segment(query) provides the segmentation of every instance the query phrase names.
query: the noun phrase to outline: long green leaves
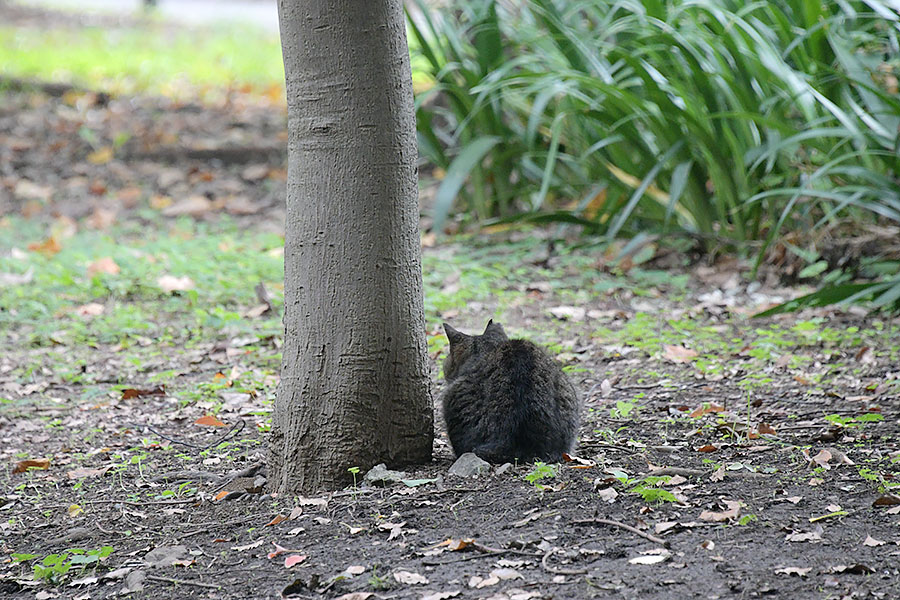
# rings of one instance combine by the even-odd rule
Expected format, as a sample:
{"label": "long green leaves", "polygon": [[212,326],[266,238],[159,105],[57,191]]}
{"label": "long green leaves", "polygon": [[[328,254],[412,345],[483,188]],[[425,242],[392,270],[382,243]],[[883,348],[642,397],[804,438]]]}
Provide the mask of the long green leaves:
{"label": "long green leaves", "polygon": [[745,2],[732,0],[525,0],[515,3],[463,0],[435,14],[420,4],[424,16],[409,23],[435,86],[418,101],[420,148],[424,156],[447,173],[434,210],[438,228],[453,209],[476,220],[501,218],[504,222],[536,212],[571,223],[592,223],[590,230],[617,236],[684,230],[704,240],[729,240],[736,251],[756,251],[758,265],[784,232],[804,232],[850,218],[859,222],[900,223],[900,98],[896,92],[900,54],[900,20],[888,0]]}

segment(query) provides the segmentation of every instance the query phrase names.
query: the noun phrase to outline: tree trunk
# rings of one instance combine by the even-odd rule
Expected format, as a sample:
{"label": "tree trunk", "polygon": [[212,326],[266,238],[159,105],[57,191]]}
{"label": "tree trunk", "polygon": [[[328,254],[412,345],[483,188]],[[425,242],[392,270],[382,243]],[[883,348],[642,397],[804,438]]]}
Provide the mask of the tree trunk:
{"label": "tree trunk", "polygon": [[409,59],[401,0],[279,0],[279,15],[286,76],[289,124],[286,241],[285,245],[285,333],[281,383],[277,395],[269,447],[269,488],[284,492],[308,492],[339,487],[351,480],[350,467],[368,468],[380,462],[396,465],[430,461],[433,435],[433,411],[426,351],[418,220],[415,123]]}

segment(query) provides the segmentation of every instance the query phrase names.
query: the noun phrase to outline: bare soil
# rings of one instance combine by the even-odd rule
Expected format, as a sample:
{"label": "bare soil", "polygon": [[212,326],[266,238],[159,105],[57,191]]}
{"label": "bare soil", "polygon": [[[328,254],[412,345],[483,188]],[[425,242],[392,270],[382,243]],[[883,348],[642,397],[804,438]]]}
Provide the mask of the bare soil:
{"label": "bare soil", "polygon": [[[270,495],[259,489],[265,460],[267,405],[263,396],[218,397],[222,417],[243,429],[191,427],[214,403],[182,403],[176,390],[155,390],[152,375],[174,369],[200,381],[241,366],[241,353],[202,341],[189,353],[160,357],[152,372],[127,381],[135,392],[122,393],[118,349],[107,347],[70,349],[93,377],[90,385],[61,380],[50,368],[13,378],[43,348],[0,350],[0,384],[14,401],[0,405],[0,458],[2,465],[0,597],[9,598],[277,598],[456,598],[524,599],[529,598],[900,598],[900,498],[887,492],[900,472],[900,405],[895,324],[879,345],[846,347],[824,340],[783,351],[808,358],[802,368],[776,362],[763,369],[764,380],[748,389],[748,375],[761,370],[749,359],[764,322],[732,320],[733,307],[702,300],[732,276],[727,267],[691,271],[693,291],[684,299],[596,296],[584,315],[561,320],[549,312],[577,289],[518,289],[530,301],[505,312],[510,330],[542,331],[542,342],[566,340],[563,359],[586,403],[577,457],[543,479],[528,481],[534,465],[510,465],[467,480],[447,474],[453,460],[438,414],[433,463],[405,468],[408,483],[384,487],[357,486],[304,498]],[[4,93],[0,121],[0,212],[50,218],[138,220],[149,202],[170,216],[214,220],[228,212],[244,226],[278,230],[283,216],[282,155],[273,147],[285,134],[283,113],[241,101],[217,108],[177,105],[158,99],[108,99],[19,91]],[[675,349],[652,354],[597,334],[599,325],[618,331],[640,310],[664,316],[694,314],[729,338],[740,339],[721,374],[700,373],[681,352],[692,345],[689,333]],[[57,582],[34,581],[30,565],[9,558],[15,552],[46,556],[73,548],[96,550],[107,544],[115,550],[96,567],[72,570]],[[88,159],[96,147],[76,134],[87,118],[101,135],[99,147],[113,142],[120,122],[141,124],[125,152],[111,160]],[[876,317],[821,310],[778,319],[787,328],[798,319],[823,318],[835,329],[870,328]],[[463,328],[484,323],[496,307],[489,303],[464,314]],[[14,472],[24,459],[51,459],[25,472]],[[466,245],[426,247],[425,252],[467,252]],[[750,301],[740,292],[736,306]]]}

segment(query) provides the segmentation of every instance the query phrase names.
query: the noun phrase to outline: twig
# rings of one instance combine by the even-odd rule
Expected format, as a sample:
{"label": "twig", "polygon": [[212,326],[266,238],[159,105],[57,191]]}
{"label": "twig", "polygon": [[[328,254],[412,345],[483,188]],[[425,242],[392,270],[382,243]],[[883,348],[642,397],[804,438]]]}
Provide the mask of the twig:
{"label": "twig", "polygon": [[151,432],[164,439],[173,443],[189,447],[201,451],[211,448],[227,440],[232,434],[236,435],[242,431],[245,425],[244,419],[239,419],[222,437],[204,446],[200,446],[192,443],[179,440],[168,436],[158,431],[148,424],[134,424],[135,427],[142,427],[147,429]]}
{"label": "twig", "polygon": [[196,581],[171,578],[153,575],[147,575],[145,579],[156,581],[177,584],[189,585],[211,589],[221,589],[221,585],[209,584]]}
{"label": "twig", "polygon": [[558,548],[550,548],[544,555],[541,561],[542,568],[546,571],[553,574],[572,575],[579,575],[588,573],[586,569],[569,569],[552,567],[548,564],[549,558]]}
{"label": "twig", "polygon": [[686,477],[700,477],[711,472],[706,470],[675,467],[660,467],[655,469],[651,469],[650,474],[652,476],[672,476],[676,475]]}
{"label": "twig", "polygon": [[669,546],[669,542],[660,538],[644,532],[636,528],[618,521],[606,519],[588,519],[573,521],[573,524],[580,525],[595,525],[604,524],[620,528],[633,533],[650,541],[667,547]]}
{"label": "twig", "polygon": [[471,548],[480,552],[480,554],[459,557],[443,561],[423,561],[423,564],[430,566],[436,566],[458,562],[460,562],[504,554],[512,554],[533,557],[537,557],[543,555],[540,553],[514,549],[495,548],[474,542],[469,544],[466,548]]}

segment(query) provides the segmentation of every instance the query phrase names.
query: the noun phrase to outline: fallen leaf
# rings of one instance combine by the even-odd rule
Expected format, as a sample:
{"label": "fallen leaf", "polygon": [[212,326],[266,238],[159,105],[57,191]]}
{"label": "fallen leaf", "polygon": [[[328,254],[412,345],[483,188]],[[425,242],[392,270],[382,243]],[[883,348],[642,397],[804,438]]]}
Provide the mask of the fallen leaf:
{"label": "fallen leaf", "polygon": [[598,491],[598,495],[601,500],[608,503],[611,503],[615,501],[619,494],[613,487],[608,487]]}
{"label": "fallen leaf", "polygon": [[194,424],[203,426],[220,427],[227,427],[227,425],[223,422],[212,415],[205,415],[195,420]]}
{"label": "fallen leaf", "polygon": [[714,452],[718,450],[717,446],[710,444],[709,444],[696,448],[696,451],[704,453]]}
{"label": "fallen leaf", "polygon": [[335,598],[333,600],[366,600],[374,594],[367,592],[351,592],[353,593],[348,593]]}
{"label": "fallen leaf", "polygon": [[393,574],[393,576],[398,583],[409,585],[424,584],[428,584],[428,579],[420,574],[414,572],[404,571],[398,571]]}
{"label": "fallen leaf", "polygon": [[201,195],[194,195],[182,199],[162,209],[160,213],[164,216],[182,216],[186,215],[196,217],[201,216],[210,211],[213,205],[211,201],[206,197]]}
{"label": "fallen leaf", "polygon": [[296,504],[299,506],[316,506],[321,508],[325,508],[328,504],[328,500],[324,498],[310,498],[298,497],[296,500]]}
{"label": "fallen leaf", "polygon": [[685,363],[690,362],[691,359],[697,357],[698,355],[697,351],[682,346],[667,345],[663,346],[665,350],[663,356],[670,361],[677,363]]}
{"label": "fallen leaf", "polygon": [[461,594],[461,590],[454,590],[448,591],[436,592],[424,595],[419,600],[445,600],[459,596]]}
{"label": "fallen leaf", "polygon": [[306,560],[309,556],[305,555],[294,554],[286,557],[285,556],[284,565],[287,569]]}
{"label": "fallen leaf", "polygon": [[62,248],[61,246],[55,237],[51,236],[42,242],[37,242],[28,244],[27,248],[32,251],[37,252],[46,256],[51,257],[60,252]]}
{"label": "fallen leaf", "polygon": [[815,542],[823,540],[822,534],[824,533],[824,530],[820,524],[812,532],[794,532],[787,535],[786,534],[785,541],[794,542]]}
{"label": "fallen leaf", "polygon": [[875,570],[867,565],[857,563],[853,565],[837,565],[830,567],[829,572],[836,573],[867,574],[871,574],[875,572]]}
{"label": "fallen leaf", "polygon": [[890,494],[885,494],[880,496],[873,502],[873,506],[891,506],[900,505],[900,495]]}
{"label": "fallen leaf", "polygon": [[784,574],[794,576],[806,577],[813,569],[810,567],[801,568],[799,567],[781,567],[783,568],[778,568],[773,571],[777,574]]}
{"label": "fallen leaf", "polygon": [[77,504],[71,504],[67,509],[67,514],[71,517],[76,517],[84,512],[84,508]]}
{"label": "fallen leaf", "polygon": [[582,307],[564,306],[557,306],[559,307],[550,308],[549,311],[553,316],[560,320],[579,321],[584,320],[586,313],[586,309]]}
{"label": "fallen leaf", "polygon": [[156,388],[148,389],[142,389],[130,388],[123,390],[122,397],[123,400],[151,396],[165,396],[166,394],[164,386],[157,386]]}
{"label": "fallen leaf", "polygon": [[96,576],[88,576],[86,577],[72,580],[68,585],[70,587],[77,587],[96,584],[100,579]]}
{"label": "fallen leaf", "polygon": [[724,500],[724,504],[729,508],[723,512],[703,511],[702,512],[699,518],[706,521],[721,522],[736,518],[740,515],[741,501]]}
{"label": "fallen leaf", "polygon": [[144,556],[144,560],[147,565],[153,567],[164,567],[177,565],[182,566],[190,566],[194,561],[185,545],[177,545],[175,546],[160,546],[150,551]]}
{"label": "fallen leaf", "polygon": [[475,540],[471,538],[453,539],[451,538],[440,544],[447,546],[449,550],[454,551],[458,551],[462,550],[466,548],[475,542]]}
{"label": "fallen leaf", "polygon": [[95,165],[102,165],[108,163],[113,157],[113,152],[112,148],[107,146],[98,149],[88,154],[87,161]]}
{"label": "fallen leaf", "polygon": [[715,403],[705,403],[693,410],[689,415],[692,418],[698,418],[711,413],[720,413],[724,411],[724,407]]}
{"label": "fallen leaf", "polygon": [[883,546],[886,542],[876,539],[870,536],[867,536],[863,543],[863,545],[871,547]]}
{"label": "fallen leaf", "polygon": [[98,273],[102,273],[114,275],[120,273],[120,268],[111,257],[103,257],[89,264],[87,268],[87,273],[88,277],[92,277]]}
{"label": "fallen leaf", "polygon": [[105,466],[107,467],[95,468],[77,468],[67,472],[67,478],[71,480],[101,476],[105,474],[110,470],[111,466]]}
{"label": "fallen leaf", "polygon": [[345,572],[352,576],[359,575],[367,571],[367,567],[360,565],[351,565],[345,569]]}
{"label": "fallen leaf", "polygon": [[[284,515],[278,514],[269,522],[265,526],[267,527],[276,525],[288,519]],[[272,558],[271,554],[268,558]],[[277,545],[276,543],[276,547],[278,547]]]}
{"label": "fallen leaf", "polygon": [[40,459],[30,459],[19,461],[13,469],[13,474],[25,472],[30,469],[37,470],[45,470],[49,469],[50,463],[50,459],[46,458]]}
{"label": "fallen leaf", "polygon": [[22,285],[30,283],[33,279],[33,268],[29,267],[27,271],[23,274],[9,273],[0,273],[0,287],[9,287],[17,285]]}
{"label": "fallen leaf", "polygon": [[248,181],[257,181],[266,178],[269,172],[269,166],[265,164],[248,165],[241,173],[242,178]]}
{"label": "fallen leaf", "polygon": [[716,482],[724,480],[726,471],[724,465],[717,468],[710,476],[710,480]]}
{"label": "fallen leaf", "polygon": [[168,293],[176,291],[186,291],[194,288],[195,285],[189,276],[176,277],[171,275],[162,275],[157,280],[157,285],[164,291]]}
{"label": "fallen leaf", "polygon": [[258,540],[245,545],[238,546],[234,546],[230,549],[237,551],[245,551],[251,549],[256,548],[262,545],[264,541],[262,538]]}
{"label": "fallen leaf", "polygon": [[105,308],[104,304],[94,303],[89,303],[75,307],[74,312],[80,316],[98,316],[104,312]]}
{"label": "fallen leaf", "polygon": [[760,423],[757,428],[758,433],[762,435],[776,435],[776,431],[771,425],[764,423]]}
{"label": "fallen leaf", "polygon": [[661,563],[669,559],[669,555],[656,554],[658,555],[650,555],[631,558],[628,562],[631,564],[646,565],[652,565]]}

